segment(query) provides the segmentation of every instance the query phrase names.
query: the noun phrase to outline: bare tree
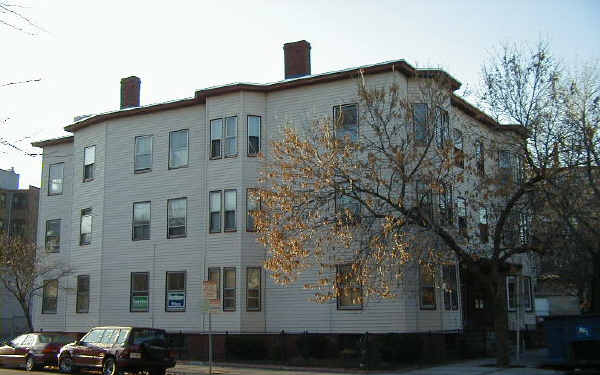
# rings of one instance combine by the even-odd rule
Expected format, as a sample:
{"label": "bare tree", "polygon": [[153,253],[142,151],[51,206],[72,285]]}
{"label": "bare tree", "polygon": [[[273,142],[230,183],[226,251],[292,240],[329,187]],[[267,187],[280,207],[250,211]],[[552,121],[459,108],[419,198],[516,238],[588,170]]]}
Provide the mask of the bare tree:
{"label": "bare tree", "polygon": [[0,280],[5,288],[14,296],[19,303],[26,317],[29,330],[33,332],[32,315],[32,305],[33,297],[38,295],[44,287],[44,280],[58,280],[70,274],[70,268],[63,264],[55,262],[46,254],[41,251],[36,257],[36,247],[35,243],[25,240],[21,237],[15,236],[10,236],[4,232],[0,232]]}

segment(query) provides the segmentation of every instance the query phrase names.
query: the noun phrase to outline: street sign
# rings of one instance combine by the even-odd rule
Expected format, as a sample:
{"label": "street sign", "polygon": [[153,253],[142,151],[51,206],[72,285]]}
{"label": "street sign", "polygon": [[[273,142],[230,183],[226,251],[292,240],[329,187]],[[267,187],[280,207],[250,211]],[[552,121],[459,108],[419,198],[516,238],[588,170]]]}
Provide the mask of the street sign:
{"label": "street sign", "polygon": [[203,281],[204,297],[205,299],[210,300],[216,300],[217,298],[217,282],[215,281]]}

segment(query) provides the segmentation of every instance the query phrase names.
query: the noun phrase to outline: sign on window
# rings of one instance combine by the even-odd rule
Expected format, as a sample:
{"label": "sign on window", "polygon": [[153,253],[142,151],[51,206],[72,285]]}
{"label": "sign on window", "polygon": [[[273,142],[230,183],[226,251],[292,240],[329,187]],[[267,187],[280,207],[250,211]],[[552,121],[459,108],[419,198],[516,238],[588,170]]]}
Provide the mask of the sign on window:
{"label": "sign on window", "polygon": [[183,292],[168,292],[167,295],[167,308],[170,309],[184,309],[185,307],[185,293]]}

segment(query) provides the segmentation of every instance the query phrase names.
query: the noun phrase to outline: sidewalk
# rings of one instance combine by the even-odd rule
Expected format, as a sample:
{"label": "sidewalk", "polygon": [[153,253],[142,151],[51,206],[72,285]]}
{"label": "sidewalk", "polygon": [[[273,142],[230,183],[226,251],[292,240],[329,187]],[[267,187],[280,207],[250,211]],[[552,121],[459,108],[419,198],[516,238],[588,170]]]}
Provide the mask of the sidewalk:
{"label": "sidewalk", "polygon": [[[527,352],[521,355],[521,359],[517,362],[513,357],[510,368],[494,368],[495,358],[486,358],[425,368],[396,370],[397,371],[373,371],[368,373],[374,375],[394,375],[398,374],[409,375],[536,375],[555,375],[564,374],[564,371],[552,370],[544,370],[535,368],[545,361],[546,349],[540,349]],[[257,375],[261,374],[272,375],[326,375],[346,373],[367,374],[366,371],[318,368],[304,368],[268,365],[228,364],[224,366],[218,365],[213,367],[213,374],[236,375]],[[177,375],[191,375],[208,374],[208,367],[206,363],[181,361],[172,369],[168,369],[168,374]]]}

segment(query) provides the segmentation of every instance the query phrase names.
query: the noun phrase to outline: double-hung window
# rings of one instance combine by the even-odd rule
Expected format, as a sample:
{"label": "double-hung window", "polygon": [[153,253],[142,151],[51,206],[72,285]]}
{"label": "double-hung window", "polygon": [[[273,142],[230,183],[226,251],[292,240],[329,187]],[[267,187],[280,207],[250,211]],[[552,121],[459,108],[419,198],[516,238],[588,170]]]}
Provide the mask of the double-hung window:
{"label": "double-hung window", "polygon": [[45,247],[47,252],[58,252],[60,248],[60,235],[61,219],[54,219],[52,220],[46,220],[46,226]]}
{"label": "double-hung window", "polygon": [[236,231],[236,214],[237,198],[237,194],[236,190],[224,190],[224,231]]}
{"label": "double-hung window", "polygon": [[260,152],[261,140],[261,117],[257,116],[249,115],[247,118],[248,145],[248,156],[256,156]]}
{"label": "double-hung window", "polygon": [[185,311],[186,305],[186,272],[166,272],[166,299],[165,308],[167,312]]}
{"label": "double-hung window", "polygon": [[225,118],[225,130],[224,153],[224,157],[231,157],[237,155],[237,116],[233,116]]}
{"label": "double-hung window", "polygon": [[454,161],[456,166],[460,168],[464,168],[464,157],[463,140],[463,136],[462,132],[458,129],[453,129],[454,147]]}
{"label": "double-hung window", "polygon": [[15,193],[13,196],[13,208],[16,209],[25,209],[27,206],[27,198],[25,194],[19,193]]}
{"label": "double-hung window", "polygon": [[337,265],[336,270],[336,281],[338,290],[337,305],[337,309],[342,310],[357,310],[362,309],[362,285],[353,272],[351,264],[345,264],[343,265]]}
{"label": "double-hung window", "polygon": [[55,164],[49,165],[48,188],[48,195],[59,195],[63,193],[64,163],[59,163]]}
{"label": "double-hung window", "polygon": [[223,268],[223,311],[236,311],[236,268]]}
{"label": "double-hung window", "polygon": [[485,174],[485,157],[484,146],[482,141],[477,141],[475,144],[475,152],[476,168],[477,172],[480,176],[484,176]]}
{"label": "double-hung window", "polygon": [[167,238],[172,238],[185,237],[186,235],[187,204],[187,198],[168,199],[168,214],[167,221],[168,227]]}
{"label": "double-hung window", "polygon": [[146,240],[150,239],[151,208],[151,202],[137,202],[133,204],[132,236],[132,240]]}
{"label": "double-hung window", "polygon": [[489,231],[488,222],[488,215],[487,208],[485,207],[480,207],[479,214],[479,222],[480,240],[483,244],[488,242]]}
{"label": "double-hung window", "polygon": [[210,132],[211,144],[210,159],[217,159],[222,157],[221,148],[223,133],[223,119],[215,119],[210,121]]}
{"label": "double-hung window", "polygon": [[221,191],[211,191],[209,194],[209,211],[210,215],[209,222],[209,229],[210,233],[216,233],[221,232]]}
{"label": "double-hung window", "polygon": [[153,136],[149,135],[144,136],[139,136],[135,137],[135,148],[134,171],[138,173],[152,170],[153,158]]}
{"label": "double-hung window", "polygon": [[84,147],[84,159],[83,180],[84,182],[93,180],[95,175],[95,146]]}
{"label": "double-hung window", "polygon": [[507,276],[506,280],[507,298],[507,302],[508,310],[511,311],[515,311],[517,306],[516,295],[516,277],[514,276]]}
{"label": "double-hung window", "polygon": [[145,312],[149,311],[149,276],[148,272],[132,272],[131,275],[130,298],[130,312]]}
{"label": "double-hung window", "polygon": [[91,243],[92,233],[92,208],[81,209],[80,228],[80,245],[88,245]]}
{"label": "double-hung window", "polygon": [[187,166],[188,164],[188,129],[182,129],[184,130],[173,131],[169,133],[169,169],[174,169]]}
{"label": "double-hung window", "polygon": [[450,185],[442,185],[438,197],[439,204],[440,222],[441,225],[453,225],[453,209],[452,189]]}
{"label": "double-hung window", "polygon": [[43,283],[42,309],[42,314],[56,314],[57,310],[58,286],[58,280],[54,279],[55,280],[44,280]]}
{"label": "double-hung window", "polygon": [[357,142],[359,134],[358,113],[358,104],[346,104],[348,105],[335,106],[333,110],[334,122],[335,138],[339,140],[345,140],[347,136],[351,142]]}
{"label": "double-hung window", "polygon": [[449,116],[447,111],[442,109],[438,107],[436,113],[435,136],[436,144],[438,148],[442,148],[448,139],[449,135]]}
{"label": "double-hung window", "polygon": [[420,305],[421,309],[426,310],[436,310],[436,301],[434,279],[434,272],[429,266],[422,264],[419,269],[420,277]]}
{"label": "double-hung window", "polygon": [[442,269],[443,273],[444,304],[445,310],[458,310],[458,288],[456,270],[456,265],[452,264],[453,265],[444,265]]}
{"label": "double-hung window", "polygon": [[87,313],[89,310],[89,301],[90,283],[90,279],[89,275],[80,275],[77,277],[76,308],[76,313]]}
{"label": "double-hung window", "polygon": [[246,294],[246,299],[247,311],[261,311],[261,267],[247,267]]}
{"label": "double-hung window", "polygon": [[427,125],[427,116],[428,108],[427,104],[423,103],[415,103],[412,105],[413,113],[413,122],[415,138],[415,143],[422,145],[427,143],[429,137],[429,133]]}
{"label": "double-hung window", "polygon": [[416,184],[417,196],[417,207],[419,207],[424,215],[428,218],[432,217],[433,212],[432,199],[432,192],[429,184],[419,180]]}
{"label": "double-hung window", "polygon": [[458,197],[460,198],[457,198],[457,209],[458,223],[458,227],[459,231],[462,236],[467,237],[468,233],[467,232],[467,221],[466,204],[466,200],[463,198]]}
{"label": "double-hung window", "polygon": [[246,230],[250,232],[256,231],[255,218],[253,215],[260,210],[260,203],[261,205],[260,199],[257,195],[257,189],[249,188],[247,190],[247,199],[246,204],[247,212],[246,219],[247,217],[246,223],[247,225]]}
{"label": "double-hung window", "polygon": [[530,229],[529,231],[530,223],[530,217],[527,213],[523,212],[519,213],[519,237],[521,245],[526,245],[529,241]]}

